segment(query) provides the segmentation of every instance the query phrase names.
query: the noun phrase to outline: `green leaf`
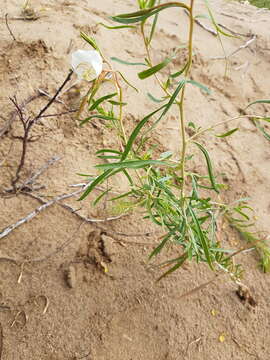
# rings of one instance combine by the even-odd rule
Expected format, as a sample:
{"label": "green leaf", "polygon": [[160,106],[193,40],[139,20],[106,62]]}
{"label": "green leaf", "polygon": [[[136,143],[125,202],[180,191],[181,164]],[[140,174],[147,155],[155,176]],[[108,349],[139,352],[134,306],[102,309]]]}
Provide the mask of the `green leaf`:
{"label": "green leaf", "polygon": [[178,261],[176,265],[175,265],[170,269],[158,278],[157,281],[159,281],[163,278],[167,276],[178,269],[178,268],[182,266],[185,261],[187,260],[188,256],[187,252],[186,254],[185,252],[183,255],[178,258]]}
{"label": "green leaf", "polygon": [[113,61],[123,64],[127,65],[136,66],[140,65],[141,66],[147,66],[147,64],[139,62],[131,62],[119,59],[120,58],[114,57],[109,58]]}
{"label": "green leaf", "polygon": [[111,188],[109,189],[108,189],[100,194],[94,201],[93,203],[94,207],[104,196],[110,192]]}
{"label": "green leaf", "polygon": [[219,192],[219,191],[217,187],[213,173],[213,171],[211,161],[208,153],[206,149],[200,144],[196,142],[193,143],[196,144],[202,152],[205,157],[207,165],[209,177],[213,190],[215,190],[218,194]]}
{"label": "green leaf", "polygon": [[128,25],[112,26],[110,26],[100,22],[99,24],[98,22],[98,25],[102,25],[104,27],[108,29],[117,29],[132,28],[136,28],[136,26]]}
{"label": "green leaf", "polygon": [[119,74],[127,85],[134,89],[136,92],[139,92],[138,89],[129,82],[120,71],[117,71],[118,74],[119,72]]}
{"label": "green leaf", "polygon": [[215,135],[216,137],[223,138],[231,135],[235,132],[239,130],[239,128],[235,128],[225,133],[219,135]]}
{"label": "green leaf", "polygon": [[103,153],[108,153],[119,154],[121,155],[122,153],[120,151],[112,149],[101,149],[97,151],[96,152],[95,154],[97,155]]}
{"label": "green leaf", "polygon": [[163,248],[167,242],[170,238],[171,234],[167,234],[159,245],[153,250],[149,256],[149,260],[153,257],[157,255]]}
{"label": "green leaf", "polygon": [[153,129],[159,122],[166,113],[167,113],[174,102],[181,89],[182,89],[185,84],[186,80],[182,80],[179,84],[178,86],[172,95],[168,103],[163,106],[164,108],[164,110],[160,116],[154,123],[150,128],[150,129],[147,130],[144,135],[145,135],[149,132],[153,130]]}
{"label": "green leaf", "polygon": [[153,21],[150,34],[148,41],[148,46],[151,42],[156,28],[157,21],[158,19],[158,15],[160,14],[156,14]]}
{"label": "green leaf", "polygon": [[205,4],[209,14],[209,16],[217,32],[227,37],[233,37],[235,38],[236,36],[225,32],[220,28],[216,22],[211,10],[208,0],[204,0]]}
{"label": "green leaf", "polygon": [[204,85],[196,81],[192,80],[187,80],[186,83],[189,83],[199,88],[208,94],[211,94],[211,90],[207,87]]}
{"label": "green leaf", "polygon": [[172,61],[172,58],[165,58],[162,62],[146,70],[139,73],[138,72],[138,77],[142,80],[143,80],[151,76],[165,67]]}
{"label": "green leaf", "polygon": [[181,89],[182,89],[186,82],[186,80],[181,80],[183,81],[180,81],[178,86],[172,95],[168,103],[167,103],[163,112],[158,120],[158,122],[161,118],[162,117],[166,114],[174,102]]}
{"label": "green leaf", "polygon": [[123,161],[127,156],[131,149],[133,144],[141,130],[144,125],[148,122],[151,117],[166,106],[167,105],[163,105],[163,106],[159,108],[145,117],[146,118],[143,118],[135,128],[129,138],[127,143],[123,154],[121,160]]}
{"label": "green leaf", "polygon": [[124,161],[120,162],[103,164],[97,165],[94,167],[101,169],[107,170],[108,169],[127,169],[125,168],[136,169],[143,168],[149,165],[154,165],[165,166],[174,167],[175,165],[167,163],[163,161],[157,160],[130,160],[128,161]]}
{"label": "green leaf", "polygon": [[262,133],[265,138],[270,141],[270,135],[265,131],[263,127],[258,124],[255,120],[253,120],[255,124],[255,125]]}
{"label": "green leaf", "polygon": [[109,100],[108,102],[113,105],[118,106],[124,106],[128,104],[124,102],[115,101],[113,100]]}
{"label": "green leaf", "polygon": [[79,201],[83,200],[95,187],[97,185],[100,183],[102,183],[112,172],[111,168],[99,176],[92,182],[90,184],[82,195],[79,199]]}
{"label": "green leaf", "polygon": [[184,73],[184,72],[186,69],[188,65],[188,63],[186,63],[184,67],[179,71],[175,73],[170,75],[171,78],[175,78],[179,76],[183,73]]}
{"label": "green leaf", "polygon": [[95,38],[90,37],[85,33],[84,32],[80,32],[80,36],[89,44],[96,50],[100,52],[100,51],[96,42],[94,39]]}
{"label": "green leaf", "polygon": [[132,13],[121,14],[116,16],[111,17],[112,20],[119,23],[128,24],[145,21],[148,18],[167,8],[174,7],[179,7],[184,8],[190,12],[190,8],[185,4],[180,2],[169,2],[171,3],[163,4],[159,5],[150,9],[141,10],[136,12]]}
{"label": "green leaf", "polygon": [[255,104],[270,104],[270,100],[256,100],[256,101],[249,103],[247,107],[245,108],[247,108]]}
{"label": "green leaf", "polygon": [[117,95],[117,93],[111,93],[113,94],[109,94],[102,97],[97,100],[90,106],[88,110],[91,111],[92,111],[97,108],[100,104],[106,100],[107,100]]}
{"label": "green leaf", "polygon": [[164,101],[165,99],[166,98],[162,99],[159,99],[155,98],[152,94],[148,93],[147,94],[147,95],[153,102],[160,103]]}
{"label": "green leaf", "polygon": [[80,122],[80,126],[84,125],[86,123],[91,120],[95,118],[99,119],[108,120],[116,121],[118,120],[114,118],[109,116],[94,114],[96,115],[91,115],[91,116],[85,119]]}
{"label": "green leaf", "polygon": [[198,236],[202,247],[208,264],[213,271],[212,261],[209,252],[208,243],[207,245],[207,240],[205,237],[201,228],[198,220],[191,206],[189,204],[188,208],[194,223],[196,230],[197,236]]}

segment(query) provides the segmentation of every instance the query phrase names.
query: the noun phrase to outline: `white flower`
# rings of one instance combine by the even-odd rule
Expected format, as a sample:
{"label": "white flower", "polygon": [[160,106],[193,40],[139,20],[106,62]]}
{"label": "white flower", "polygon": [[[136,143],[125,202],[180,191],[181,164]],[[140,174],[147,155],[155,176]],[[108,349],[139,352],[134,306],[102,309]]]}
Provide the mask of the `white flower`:
{"label": "white flower", "polygon": [[71,65],[74,71],[77,75],[80,81],[81,80],[92,81],[98,77],[101,74],[102,70],[102,59],[98,51],[94,50],[78,50],[74,52],[73,52],[71,56]]}

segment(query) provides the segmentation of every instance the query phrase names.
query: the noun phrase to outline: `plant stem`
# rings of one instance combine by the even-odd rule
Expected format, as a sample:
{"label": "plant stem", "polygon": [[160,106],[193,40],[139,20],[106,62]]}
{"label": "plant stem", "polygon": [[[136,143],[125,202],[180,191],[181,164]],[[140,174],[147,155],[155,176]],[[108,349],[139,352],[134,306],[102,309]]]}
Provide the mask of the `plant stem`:
{"label": "plant stem", "polygon": [[[142,22],[141,25],[141,31],[143,38],[144,43],[147,55],[147,59],[151,68],[153,65],[149,49],[149,44],[146,38],[144,30],[144,22]],[[158,74],[154,74],[154,76],[162,89],[166,94],[167,95],[170,97],[173,95],[166,89],[162,83],[162,82],[157,75]]]}
{"label": "plant stem", "polygon": [[[181,134],[180,134],[182,141],[181,157],[180,161],[180,165],[182,181],[181,195],[181,199],[183,199],[185,195],[184,193],[185,173],[185,160],[187,144],[186,138],[185,127],[184,105],[185,89],[186,86],[184,84],[181,94],[180,102],[178,104],[179,108],[180,120],[180,128]],[[190,3],[190,10],[189,14],[190,20],[189,34],[188,45],[188,61],[187,66],[185,72],[185,77],[187,77],[189,73],[192,63],[193,39],[193,33],[194,23],[193,14],[194,4],[195,0],[191,0]]]}
{"label": "plant stem", "polygon": [[244,114],[246,115],[241,115],[219,122],[215,124],[210,127],[203,129],[200,131],[191,136],[187,141],[188,142],[192,141],[199,136],[208,131],[210,131],[219,126],[242,118],[254,119],[253,118],[260,120],[266,119],[264,118],[266,117],[255,115],[248,115]]}

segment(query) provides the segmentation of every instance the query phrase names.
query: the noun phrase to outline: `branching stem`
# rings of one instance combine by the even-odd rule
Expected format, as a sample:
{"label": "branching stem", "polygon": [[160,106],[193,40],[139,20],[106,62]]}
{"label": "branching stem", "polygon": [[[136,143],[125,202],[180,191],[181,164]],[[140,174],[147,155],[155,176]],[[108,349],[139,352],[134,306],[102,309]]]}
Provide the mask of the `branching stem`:
{"label": "branching stem", "polygon": [[[185,161],[187,144],[186,137],[185,128],[184,105],[185,89],[185,85],[184,85],[181,92],[180,102],[178,104],[179,108],[180,122],[180,127],[182,143],[181,155],[180,164],[182,182],[181,193],[181,199],[183,199],[185,194],[184,194],[185,172]],[[193,39],[193,31],[194,23],[193,14],[194,4],[195,0],[191,0],[190,5],[189,17],[190,17],[189,37],[188,44],[188,61],[187,66],[185,72],[185,77],[187,77],[189,73],[192,63]]]}

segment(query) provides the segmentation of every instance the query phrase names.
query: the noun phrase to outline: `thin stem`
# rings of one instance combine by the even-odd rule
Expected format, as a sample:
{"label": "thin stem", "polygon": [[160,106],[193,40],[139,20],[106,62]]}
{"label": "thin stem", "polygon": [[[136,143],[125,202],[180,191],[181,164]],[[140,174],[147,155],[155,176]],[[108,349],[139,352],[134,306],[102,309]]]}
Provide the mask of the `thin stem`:
{"label": "thin stem", "polygon": [[210,131],[219,126],[236,120],[242,118],[251,118],[262,119],[262,120],[266,117],[255,115],[240,115],[235,117],[234,117],[217,123],[208,128],[206,128],[198,132],[189,138],[187,141],[188,142],[192,141],[199,136],[208,131]]}
{"label": "thin stem", "polygon": [[[153,65],[149,48],[149,45],[145,35],[144,28],[144,22],[142,22],[141,25],[141,31],[143,38],[144,43],[146,52],[147,54],[147,59],[151,68]],[[162,83],[162,82],[157,75],[158,74],[154,74],[155,79],[156,79],[160,86],[163,91],[170,97],[173,95],[166,89]]]}
{"label": "thin stem", "polygon": [[[181,155],[180,164],[182,182],[181,195],[181,199],[185,198],[184,197],[184,193],[185,171],[185,160],[187,144],[186,137],[185,129],[184,104],[185,90],[185,86],[184,84],[181,94],[180,102],[178,104],[179,108],[180,120],[180,127],[182,143]],[[189,44],[188,49],[188,61],[187,66],[185,72],[185,77],[187,77],[189,73],[192,63],[193,39],[193,34],[194,22],[193,15],[194,1],[196,0],[191,0],[190,5],[190,10],[189,14],[190,18],[189,39],[188,44]]]}

